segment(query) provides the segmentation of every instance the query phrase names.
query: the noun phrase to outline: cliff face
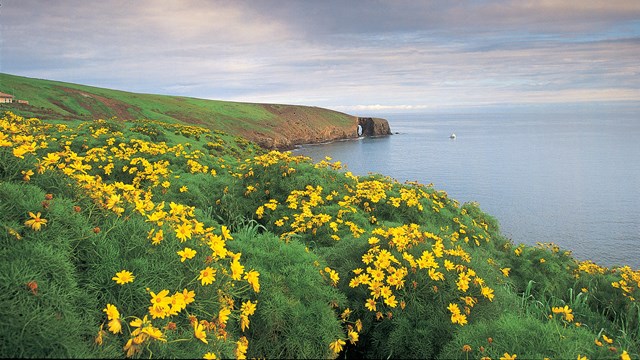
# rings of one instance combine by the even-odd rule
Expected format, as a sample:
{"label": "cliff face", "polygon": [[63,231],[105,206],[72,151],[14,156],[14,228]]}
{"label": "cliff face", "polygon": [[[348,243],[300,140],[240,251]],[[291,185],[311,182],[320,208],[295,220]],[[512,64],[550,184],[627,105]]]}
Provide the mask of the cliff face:
{"label": "cliff face", "polygon": [[359,117],[357,120],[359,135],[364,136],[379,136],[390,135],[392,134],[387,120],[380,118],[375,118]]}
{"label": "cliff face", "polygon": [[357,117],[325,109],[313,107],[281,105],[270,105],[264,104],[264,108],[274,114],[278,120],[268,125],[272,131],[252,130],[241,135],[263,147],[272,149],[287,150],[293,149],[296,145],[328,142],[345,139],[354,139],[360,136],[380,136],[392,134],[387,120],[379,118],[367,118]]}
{"label": "cliff face", "polygon": [[330,126],[319,127],[313,126],[312,123],[306,123],[294,121],[288,121],[275,127],[276,133],[265,134],[253,132],[243,135],[263,147],[268,149],[289,150],[293,149],[296,145],[328,142],[342,139],[357,138],[356,124],[349,127]]}

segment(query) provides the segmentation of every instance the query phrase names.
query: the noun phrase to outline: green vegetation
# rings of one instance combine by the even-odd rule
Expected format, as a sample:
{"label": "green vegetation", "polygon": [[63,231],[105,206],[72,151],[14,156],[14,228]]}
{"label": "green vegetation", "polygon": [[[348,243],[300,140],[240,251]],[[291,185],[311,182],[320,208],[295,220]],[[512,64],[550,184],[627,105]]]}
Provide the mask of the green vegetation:
{"label": "green vegetation", "polygon": [[319,132],[329,126],[350,131],[355,128],[354,119],[349,115],[331,110],[314,107],[287,105],[272,105],[200,99],[185,97],[134,93],[63,82],[30,78],[0,73],[0,92],[9,93],[17,99],[26,100],[30,104],[0,104],[0,112],[9,111],[24,117],[36,117],[42,120],[71,120],[90,121],[94,119],[109,119],[115,117],[122,120],[134,120],[151,119],[171,123],[196,125],[255,140],[263,138],[282,138],[281,127],[289,128],[288,122],[295,118],[303,122],[301,132]]}
{"label": "green vegetation", "polygon": [[357,177],[329,159],[316,163],[288,152],[267,151],[242,138],[217,130],[157,120],[101,120],[56,124],[6,113],[0,120],[0,283],[0,357],[57,357],[292,358],[515,358],[637,358],[640,351],[640,272],[626,267],[607,269],[590,262],[579,262],[553,244],[516,245],[501,235],[497,221],[473,203],[459,204],[444,192],[416,183],[402,183],[380,175]]}

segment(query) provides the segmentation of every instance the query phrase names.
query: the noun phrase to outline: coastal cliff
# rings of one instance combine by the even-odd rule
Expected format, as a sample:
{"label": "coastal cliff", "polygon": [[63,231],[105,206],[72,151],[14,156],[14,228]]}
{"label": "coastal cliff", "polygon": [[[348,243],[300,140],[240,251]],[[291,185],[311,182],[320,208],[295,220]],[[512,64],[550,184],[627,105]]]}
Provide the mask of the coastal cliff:
{"label": "coastal cliff", "polygon": [[363,117],[359,117],[358,120],[359,131],[359,135],[368,137],[373,136],[379,136],[392,135],[388,121],[385,119],[379,118]]}
{"label": "coastal cliff", "polygon": [[261,129],[257,129],[243,134],[243,136],[265,148],[284,150],[290,150],[297,145],[321,143],[347,139],[354,139],[362,136],[369,137],[390,135],[391,131],[388,121],[382,118],[358,117],[321,108],[313,107],[282,105],[268,105],[262,105],[275,115],[278,120],[278,124],[271,124],[270,128],[274,130],[266,132]]}
{"label": "coastal cliff", "polygon": [[44,120],[92,121],[96,119],[136,120],[147,119],[200,126],[245,138],[267,149],[291,150],[297,145],[327,142],[364,136],[377,136],[391,134],[387,120],[376,118],[358,117],[329,109],[309,106],[249,103],[201,99],[186,97],[135,93],[48,80],[30,78],[0,73],[0,92],[11,93],[15,98],[24,99],[29,103],[16,103],[0,104],[0,111],[8,110],[25,117],[34,117]]}

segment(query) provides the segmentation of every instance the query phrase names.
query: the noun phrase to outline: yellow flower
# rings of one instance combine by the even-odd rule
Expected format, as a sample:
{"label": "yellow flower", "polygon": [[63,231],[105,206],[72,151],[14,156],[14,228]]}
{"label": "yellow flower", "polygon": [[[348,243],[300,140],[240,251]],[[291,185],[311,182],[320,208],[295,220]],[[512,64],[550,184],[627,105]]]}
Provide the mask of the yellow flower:
{"label": "yellow flower", "polygon": [[242,314],[249,316],[254,314],[256,310],[257,300],[255,303],[250,301],[245,301],[247,302],[243,302],[241,306],[241,310]]}
{"label": "yellow flower", "polygon": [[370,298],[368,298],[365,303],[365,307],[369,310],[372,311],[376,311],[376,302],[374,299]]}
{"label": "yellow flower", "polygon": [[225,240],[229,240],[233,239],[230,233],[230,231],[225,225],[221,226],[221,235]]}
{"label": "yellow flower", "polygon": [[396,295],[392,295],[384,300],[384,303],[393,308],[394,308],[397,306],[397,302],[395,296]]}
{"label": "yellow flower", "polygon": [[509,277],[509,273],[511,269],[512,268],[501,268],[501,271],[505,277]]}
{"label": "yellow flower", "polygon": [[149,335],[151,338],[162,341],[166,342],[166,340],[164,337],[164,335],[161,330],[152,326],[149,326],[142,329],[142,333]]}
{"label": "yellow flower", "polygon": [[452,323],[457,323],[462,326],[463,326],[468,323],[466,316],[466,315],[458,313],[459,314],[452,314],[451,319]]}
{"label": "yellow flower", "polygon": [[212,284],[215,280],[216,270],[215,270],[210,267],[208,267],[203,270],[200,271],[200,276],[199,274],[198,280],[202,280],[201,281],[202,286]]}
{"label": "yellow flower", "polygon": [[203,359],[209,360],[213,360],[217,359],[217,356],[212,352],[208,352],[204,354]]}
{"label": "yellow flower", "polygon": [[242,336],[236,343],[236,349],[234,352],[236,356],[236,358],[240,360],[242,359],[246,359],[246,354],[248,347],[248,341],[246,337]]}
{"label": "yellow flower", "polygon": [[122,271],[116,273],[114,277],[112,277],[112,280],[116,281],[117,284],[122,285],[129,283],[134,281],[135,277],[132,272],[126,270],[122,270]]}
{"label": "yellow flower", "polygon": [[183,250],[181,250],[176,253],[181,256],[181,262],[183,262],[187,259],[191,259],[196,255],[197,251],[187,247]]}
{"label": "yellow flower", "polygon": [[613,340],[605,335],[604,333],[602,336],[604,341],[608,343],[608,344],[612,344],[613,342]]}
{"label": "yellow flower", "polygon": [[331,269],[328,267],[326,267],[325,270],[329,275],[332,282],[332,285],[336,286],[339,280],[339,275],[335,270]]}
{"label": "yellow flower", "polygon": [[244,266],[240,264],[239,259],[241,255],[242,254],[238,254],[236,255],[235,255],[233,260],[231,264],[232,275],[232,279],[235,280],[240,280],[242,275],[244,271]]}
{"label": "yellow flower", "polygon": [[222,324],[226,324],[228,320],[231,313],[231,309],[225,307],[221,309],[218,316],[218,321]]}
{"label": "yellow flower", "polygon": [[552,312],[555,314],[561,313],[564,314],[565,321],[572,322],[574,318],[574,316],[572,313],[572,309],[571,309],[566,305],[563,307],[552,307]]}
{"label": "yellow flower", "polygon": [[102,345],[103,343],[103,337],[106,333],[103,329],[103,324],[101,324],[97,335],[95,339],[95,343],[98,345]]}
{"label": "yellow flower", "polygon": [[32,175],[34,175],[34,172],[32,170],[28,170],[26,171],[22,170],[21,172],[23,175],[23,180],[28,182],[29,181],[30,181]]}
{"label": "yellow flower", "polygon": [[107,304],[105,309],[103,309],[103,313],[104,312],[107,314],[108,320],[118,319],[121,317],[120,316],[119,312],[115,306],[111,304]]}
{"label": "yellow flower", "polygon": [[257,293],[260,291],[259,276],[260,275],[258,271],[252,270],[244,274],[244,279],[246,279],[248,283],[252,286],[254,291]]}
{"label": "yellow flower", "polygon": [[626,350],[624,350],[620,357],[621,360],[631,360],[631,359],[629,355]]}
{"label": "yellow flower", "polygon": [[150,316],[151,315],[153,319],[159,318],[163,319],[168,315],[170,315],[170,310],[168,306],[164,306],[158,305],[159,306],[152,305],[148,308]]}
{"label": "yellow flower", "polygon": [[193,291],[189,291],[189,290],[185,288],[182,293],[183,299],[186,305],[194,302],[195,300],[195,292]]}
{"label": "yellow flower", "polygon": [[493,301],[494,296],[494,290],[488,287],[482,287],[481,290],[481,292],[483,296],[491,301]]}
{"label": "yellow flower", "polygon": [[514,360],[518,357],[517,356],[516,354],[511,355],[505,352],[501,358],[500,356],[500,360]]}
{"label": "yellow flower", "polygon": [[105,309],[103,310],[107,315],[109,321],[108,325],[108,329],[114,334],[122,332],[121,327],[120,315],[119,312],[115,306],[111,304],[107,304]]}
{"label": "yellow flower", "polygon": [[241,314],[240,317],[240,321],[241,331],[245,332],[244,331],[249,328],[250,322],[250,321],[247,315]]}
{"label": "yellow flower", "polygon": [[346,343],[345,341],[341,339],[337,339],[329,345],[330,349],[336,354],[340,353],[341,352],[343,347]]}
{"label": "yellow flower", "polygon": [[10,235],[14,236],[17,240],[21,240],[22,238],[22,237],[19,232],[18,233],[15,229],[7,227],[7,229]]}
{"label": "yellow flower", "polygon": [[454,303],[450,303],[447,308],[452,314],[460,314],[460,310],[458,305]]}
{"label": "yellow flower", "polygon": [[578,353],[577,360],[587,360],[589,359],[585,356],[582,356],[579,354]]}
{"label": "yellow flower", "polygon": [[596,338],[595,340],[594,338],[594,342],[597,346],[602,347],[603,345],[603,343]]}
{"label": "yellow flower", "polygon": [[182,242],[186,241],[187,239],[191,239],[192,235],[192,230],[191,225],[190,223],[185,221],[180,225],[176,228],[174,229],[176,233],[176,237]]}
{"label": "yellow flower", "polygon": [[184,186],[180,187],[179,191],[182,193],[185,192],[189,191],[188,190],[187,186]]}
{"label": "yellow flower", "polygon": [[357,332],[363,331],[362,330],[362,326],[363,328],[362,321],[359,319],[357,319],[355,323],[355,327]]}
{"label": "yellow flower", "polygon": [[206,333],[203,325],[197,322],[194,322],[194,336],[198,339],[202,341],[203,343],[208,344],[208,340],[206,338]]}
{"label": "yellow flower", "polygon": [[157,245],[162,241],[164,237],[163,231],[164,230],[160,229],[155,234],[152,239],[152,243],[153,245]]}
{"label": "yellow flower", "polygon": [[31,219],[25,221],[25,225],[30,227],[34,230],[36,231],[40,231],[42,225],[46,226],[47,224],[47,220],[41,218],[41,214],[39,211],[36,216],[35,214],[34,216],[33,212],[29,212],[29,217],[30,215]]}
{"label": "yellow flower", "polygon": [[113,319],[109,321],[108,326],[109,332],[110,330],[113,334],[122,333],[122,329],[121,320],[119,319]]}
{"label": "yellow flower", "polygon": [[150,292],[151,297],[150,301],[153,307],[162,308],[168,307],[172,300],[171,297],[168,297],[169,292],[170,291],[165,289],[161,291],[157,294],[153,292]]}
{"label": "yellow flower", "polygon": [[349,331],[348,334],[349,342],[350,340],[351,344],[355,344],[358,340],[359,339],[359,335],[357,332],[353,331]]}

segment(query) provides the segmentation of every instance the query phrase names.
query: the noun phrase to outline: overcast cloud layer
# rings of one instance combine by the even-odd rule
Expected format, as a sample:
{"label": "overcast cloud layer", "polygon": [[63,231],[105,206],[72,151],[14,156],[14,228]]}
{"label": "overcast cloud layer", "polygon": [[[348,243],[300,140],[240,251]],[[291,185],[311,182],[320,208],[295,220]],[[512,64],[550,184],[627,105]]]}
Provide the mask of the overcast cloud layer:
{"label": "overcast cloud layer", "polygon": [[577,1],[375,1],[123,1],[70,1],[2,0],[0,8],[0,72],[133,91],[226,100],[313,105],[350,112],[432,110],[518,104],[615,103],[640,104],[640,0]]}

